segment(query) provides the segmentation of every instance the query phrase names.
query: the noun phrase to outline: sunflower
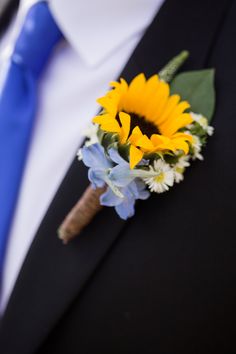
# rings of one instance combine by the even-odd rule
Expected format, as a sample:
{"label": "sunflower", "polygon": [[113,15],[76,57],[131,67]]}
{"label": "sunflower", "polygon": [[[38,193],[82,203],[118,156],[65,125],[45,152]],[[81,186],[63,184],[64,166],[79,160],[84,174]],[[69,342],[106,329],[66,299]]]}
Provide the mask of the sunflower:
{"label": "sunflower", "polygon": [[103,113],[93,118],[93,122],[99,124],[101,129],[106,132],[117,133],[119,137],[120,144],[130,144],[130,168],[132,169],[142,160],[145,155],[152,153],[159,153],[163,154],[173,152],[183,151],[184,155],[189,153],[189,145],[192,141],[192,135],[178,131],[193,122],[193,119],[189,113],[185,112],[190,106],[187,101],[181,101],[180,96],[176,94],[170,96],[170,88],[168,84],[155,75],[146,80],[144,74],[140,74],[132,80],[129,86],[123,78],[118,82],[111,82],[113,89],[104,96],[96,101],[103,107]]}

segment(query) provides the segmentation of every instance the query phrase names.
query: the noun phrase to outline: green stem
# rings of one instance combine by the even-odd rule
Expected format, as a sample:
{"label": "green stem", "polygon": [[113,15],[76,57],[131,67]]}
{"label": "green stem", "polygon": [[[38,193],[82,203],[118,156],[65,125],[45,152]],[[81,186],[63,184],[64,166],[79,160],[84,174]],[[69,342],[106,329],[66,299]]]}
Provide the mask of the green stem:
{"label": "green stem", "polygon": [[169,82],[172,80],[176,73],[179,69],[182,66],[189,56],[189,52],[187,51],[182,51],[180,54],[175,57],[170,61],[167,64],[159,73],[159,78],[165,81],[165,82]]}

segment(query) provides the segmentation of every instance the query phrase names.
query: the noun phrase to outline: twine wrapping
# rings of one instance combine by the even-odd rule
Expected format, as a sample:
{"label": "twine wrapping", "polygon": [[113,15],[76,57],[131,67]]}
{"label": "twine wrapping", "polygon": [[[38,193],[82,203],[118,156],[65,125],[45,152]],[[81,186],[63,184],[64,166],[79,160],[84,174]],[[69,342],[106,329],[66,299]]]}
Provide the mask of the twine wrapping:
{"label": "twine wrapping", "polygon": [[58,230],[58,237],[62,240],[65,245],[71,240],[79,235],[84,228],[88,225],[99,211],[103,208],[100,204],[99,197],[106,191],[106,187],[101,188],[93,189],[91,185],[89,185],[77,203],[69,213],[66,217],[61,225]]}

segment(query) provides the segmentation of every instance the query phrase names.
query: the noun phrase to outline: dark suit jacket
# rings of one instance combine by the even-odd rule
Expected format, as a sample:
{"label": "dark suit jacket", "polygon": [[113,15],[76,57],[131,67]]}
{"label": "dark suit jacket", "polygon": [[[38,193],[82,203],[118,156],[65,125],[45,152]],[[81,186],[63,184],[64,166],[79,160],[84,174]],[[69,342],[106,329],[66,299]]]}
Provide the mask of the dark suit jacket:
{"label": "dark suit jacket", "polygon": [[76,240],[64,247],[57,237],[57,229],[65,215],[81,195],[88,184],[86,167],[75,160],[64,179],[35,237],[18,279],[1,323],[0,338],[0,353],[5,354],[60,354],[119,354],[133,353],[184,354],[227,354],[236,353],[235,321],[236,317],[236,237],[235,226],[236,174],[236,1],[196,0],[167,0],[133,54],[122,75],[128,80],[138,73],[143,72],[148,76],[154,74],[171,58],[183,49],[188,49],[192,55],[182,70],[190,70],[212,67],[216,68],[216,82],[217,100],[214,120],[215,134],[210,140],[204,152],[205,162],[194,162],[187,172],[183,182],[164,195],[154,195],[147,201],[138,203],[135,217],[126,222],[120,220],[112,209],[106,207]]}

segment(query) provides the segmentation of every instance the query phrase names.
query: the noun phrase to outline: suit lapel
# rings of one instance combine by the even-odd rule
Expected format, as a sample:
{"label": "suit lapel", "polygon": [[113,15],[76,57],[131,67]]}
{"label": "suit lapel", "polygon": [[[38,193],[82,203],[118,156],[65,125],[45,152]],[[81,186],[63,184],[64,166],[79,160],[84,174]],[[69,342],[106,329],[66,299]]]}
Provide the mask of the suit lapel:
{"label": "suit lapel", "polygon": [[[105,208],[86,229],[82,235],[64,247],[57,237],[57,229],[66,214],[81,195],[87,186],[87,169],[75,160],[72,164],[39,229],[22,268],[1,324],[0,346],[5,353],[34,353],[53,327],[60,319],[73,300],[79,297],[81,291],[112,246],[125,225],[125,222],[119,219],[111,208]],[[170,0],[166,1],[123,71],[122,76],[129,80],[143,70],[148,77],[159,69],[172,57],[182,50],[187,48],[191,53],[191,58],[184,69],[194,69],[203,67],[206,62],[209,50],[214,40],[214,36],[221,22],[222,16],[228,2],[216,2],[208,0],[192,2],[188,0]]]}

